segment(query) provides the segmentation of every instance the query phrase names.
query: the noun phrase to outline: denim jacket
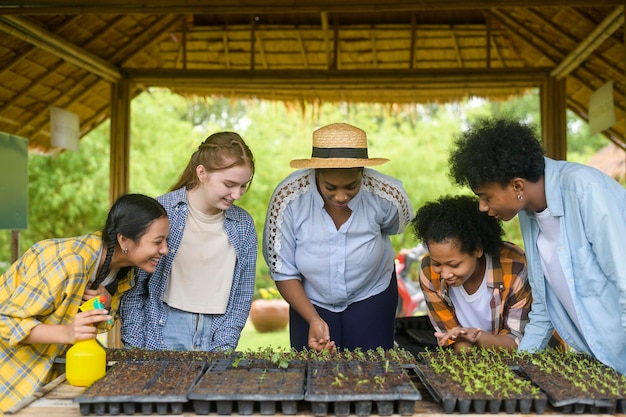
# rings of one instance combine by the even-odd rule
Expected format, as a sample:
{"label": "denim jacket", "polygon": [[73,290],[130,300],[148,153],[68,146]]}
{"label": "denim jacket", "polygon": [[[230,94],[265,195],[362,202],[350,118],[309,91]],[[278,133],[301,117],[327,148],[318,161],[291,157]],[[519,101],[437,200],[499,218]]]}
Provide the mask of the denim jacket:
{"label": "denim jacket", "polygon": [[545,158],[545,195],[551,215],[560,218],[560,233],[557,245],[558,256],[570,290],[580,326],[580,331],[560,303],[544,277],[536,242],[539,230],[534,213],[523,211],[519,213],[519,217],[525,248],[533,297],[532,311],[519,350],[543,349],[547,344],[554,328],[567,344],[576,350],[587,353],[626,375],[626,239],[626,189],[608,176],[593,168],[579,164]]}
{"label": "denim jacket", "polygon": [[[123,296],[120,309],[121,327],[121,337],[125,346],[158,350],[165,349],[163,337],[163,329],[167,315],[163,297],[174,259],[182,239],[188,212],[186,191],[184,187],[157,198],[163,205],[167,212],[170,222],[170,235],[168,241],[168,254],[159,262],[154,273],[148,274],[140,269],[136,274],[137,284]],[[258,245],[255,225],[249,213],[241,208],[233,205],[225,211],[224,229],[237,255],[230,296],[225,314],[216,315],[210,330],[212,337],[211,350],[227,350],[236,348],[242,330],[249,315],[254,289]]]}

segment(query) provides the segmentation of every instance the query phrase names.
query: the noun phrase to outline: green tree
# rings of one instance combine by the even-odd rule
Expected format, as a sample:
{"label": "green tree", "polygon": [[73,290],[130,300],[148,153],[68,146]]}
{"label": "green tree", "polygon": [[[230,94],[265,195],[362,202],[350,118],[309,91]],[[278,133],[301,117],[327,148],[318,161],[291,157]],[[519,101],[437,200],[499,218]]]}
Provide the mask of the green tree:
{"label": "green tree", "polygon": [[[165,90],[155,89],[143,93],[132,101],[131,126],[130,191],[156,196],[167,192],[178,178],[192,154],[207,136],[218,131],[231,130],[241,134],[253,151],[256,162],[256,171],[252,186],[238,204],[250,212],[255,221],[259,237],[258,277],[261,283],[266,282],[267,268],[260,254],[262,233],[268,201],[275,186],[293,170],[289,165],[290,160],[310,156],[312,132],[321,125],[342,121],[361,127],[367,132],[370,156],[390,158],[390,162],[376,168],[403,181],[415,210],[428,201],[444,195],[452,195],[472,192],[456,186],[448,176],[448,156],[453,138],[476,117],[505,113],[539,124],[539,101],[537,92],[509,101],[495,103],[473,98],[450,104],[434,104],[392,105],[372,103],[288,103],[257,100],[236,100],[211,98],[187,99]],[[79,152],[64,152],[51,156],[29,154],[29,226],[21,235],[21,252],[36,241],[46,238],[70,236],[96,231],[102,227],[109,205],[109,123],[106,122],[81,139]],[[583,162],[607,141],[599,135],[589,138],[587,125],[568,113],[568,156]],[[7,267],[10,256],[10,231],[0,231],[0,271]],[[408,229],[403,235],[392,239],[395,249],[412,246],[417,243]],[[516,220],[504,224],[508,239],[521,245],[521,238]]]}

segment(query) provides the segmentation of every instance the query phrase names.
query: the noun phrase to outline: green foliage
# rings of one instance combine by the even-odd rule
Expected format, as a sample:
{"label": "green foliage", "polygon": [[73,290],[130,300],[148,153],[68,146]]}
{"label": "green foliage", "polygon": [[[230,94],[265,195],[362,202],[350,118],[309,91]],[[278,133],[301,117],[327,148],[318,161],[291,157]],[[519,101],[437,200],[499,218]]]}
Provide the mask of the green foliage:
{"label": "green foliage", "polygon": [[[207,136],[217,131],[230,130],[240,133],[253,151],[256,162],[256,172],[250,189],[238,203],[252,214],[256,225],[259,239],[259,260],[257,264],[257,289],[273,285],[261,253],[263,226],[268,203],[275,186],[294,169],[289,167],[289,160],[310,156],[312,131],[325,124],[342,121],[361,127],[367,132],[370,156],[390,158],[390,162],[376,169],[402,180],[415,210],[428,201],[444,195],[469,194],[470,190],[458,188],[449,178],[447,161],[452,138],[474,118],[491,114],[512,113],[535,123],[539,123],[539,99],[536,93],[505,102],[491,103],[478,99],[469,99],[452,104],[405,105],[361,104],[357,103],[293,104],[255,100],[247,101],[211,98],[187,99],[164,90],[155,89],[141,94],[132,101],[130,168],[130,191],[156,196],[169,191],[188,162],[192,153]],[[30,154],[29,159],[29,228],[21,233],[21,253],[34,242],[46,238],[79,235],[100,229],[104,223],[109,204],[109,123],[106,122],[81,139],[79,152],[65,152],[52,156]],[[598,134],[589,140],[587,125],[568,113],[570,155],[581,161],[607,142]],[[10,231],[0,231],[0,272],[7,268],[10,257]],[[504,223],[507,240],[522,245],[517,220]],[[391,237],[395,248],[410,247],[417,243],[409,229],[403,235]]]}
{"label": "green foliage", "polygon": [[[96,134],[84,138],[81,142],[79,152],[65,152],[52,156],[33,154],[29,155],[28,167],[29,175],[29,200],[28,229],[20,232],[21,252],[35,242],[46,238],[75,236],[103,228],[108,205],[109,186],[108,175],[108,162],[109,154],[108,141],[103,141]],[[10,257],[10,232],[4,232],[0,237],[0,259],[6,262],[7,268]]]}

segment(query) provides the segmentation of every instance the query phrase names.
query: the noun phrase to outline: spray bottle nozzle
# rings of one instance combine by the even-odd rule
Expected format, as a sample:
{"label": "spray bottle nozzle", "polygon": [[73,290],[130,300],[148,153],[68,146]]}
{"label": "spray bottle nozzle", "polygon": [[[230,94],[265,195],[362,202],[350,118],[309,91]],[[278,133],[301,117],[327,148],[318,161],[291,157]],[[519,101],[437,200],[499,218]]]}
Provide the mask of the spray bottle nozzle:
{"label": "spray bottle nozzle", "polygon": [[104,309],[104,302],[106,302],[106,296],[98,296],[92,298],[81,305],[80,308],[83,312],[86,311],[96,309]]}
{"label": "spray bottle nozzle", "polygon": [[[97,309],[104,309],[104,303],[106,302],[107,298],[105,295],[101,296],[94,297],[84,303],[80,306],[81,311],[85,312],[85,311]],[[108,320],[108,324],[113,324],[113,320]]]}

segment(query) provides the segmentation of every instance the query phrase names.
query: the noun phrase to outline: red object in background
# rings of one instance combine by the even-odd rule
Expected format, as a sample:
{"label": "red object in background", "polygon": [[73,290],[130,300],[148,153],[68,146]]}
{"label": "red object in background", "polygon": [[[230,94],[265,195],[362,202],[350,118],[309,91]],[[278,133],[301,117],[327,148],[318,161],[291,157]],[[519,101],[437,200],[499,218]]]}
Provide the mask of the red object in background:
{"label": "red object in background", "polygon": [[419,285],[411,280],[411,265],[415,262],[419,262],[421,258],[426,252],[425,246],[421,244],[411,249],[402,249],[397,255],[395,260],[398,289],[398,303],[396,317],[409,317],[419,313],[426,314],[426,307],[424,297]]}

